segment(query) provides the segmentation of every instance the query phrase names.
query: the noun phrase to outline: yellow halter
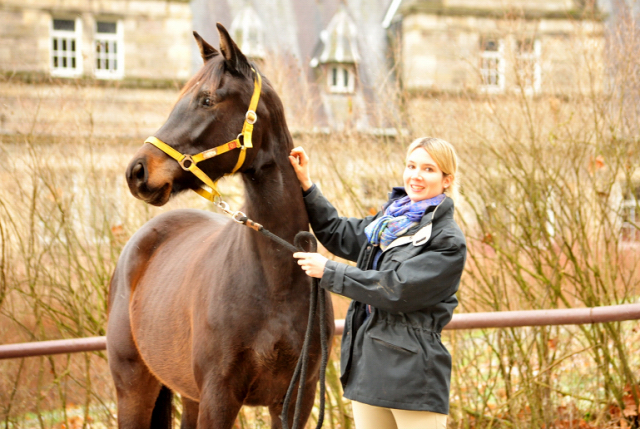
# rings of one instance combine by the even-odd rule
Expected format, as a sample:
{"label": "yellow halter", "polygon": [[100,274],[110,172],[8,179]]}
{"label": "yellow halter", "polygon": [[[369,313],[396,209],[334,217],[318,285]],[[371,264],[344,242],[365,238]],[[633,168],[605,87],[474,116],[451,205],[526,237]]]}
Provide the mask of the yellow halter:
{"label": "yellow halter", "polygon": [[253,127],[257,119],[256,109],[259,101],[261,90],[261,75],[252,69],[255,75],[254,84],[254,90],[245,119],[242,131],[235,139],[227,143],[202,152],[195,155],[182,154],[157,138],[152,136],[145,140],[145,143],[149,143],[155,146],[177,161],[184,170],[191,172],[209,187],[211,191],[204,188],[200,188],[194,191],[212,202],[221,195],[217,189],[216,183],[197,166],[199,162],[209,159],[235,149],[239,148],[240,152],[237,163],[233,169],[228,175],[234,174],[243,164],[246,157],[246,148],[252,148],[252,137]]}

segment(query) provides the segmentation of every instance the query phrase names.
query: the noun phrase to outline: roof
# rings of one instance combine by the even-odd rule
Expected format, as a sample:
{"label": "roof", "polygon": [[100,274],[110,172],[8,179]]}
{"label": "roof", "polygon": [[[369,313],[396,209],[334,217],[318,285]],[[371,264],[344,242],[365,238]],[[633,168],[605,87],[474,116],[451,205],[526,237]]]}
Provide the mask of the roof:
{"label": "roof", "polygon": [[322,45],[320,53],[312,58],[310,66],[314,67],[322,63],[360,63],[360,57],[357,45],[358,29],[356,25],[349,15],[344,5],[340,5],[337,12],[330,21],[327,26],[320,34],[320,40]]}
{"label": "roof", "polygon": [[264,38],[264,28],[259,16],[251,5],[246,5],[236,16],[231,23],[230,34],[240,49],[247,57],[263,59],[265,57]]}

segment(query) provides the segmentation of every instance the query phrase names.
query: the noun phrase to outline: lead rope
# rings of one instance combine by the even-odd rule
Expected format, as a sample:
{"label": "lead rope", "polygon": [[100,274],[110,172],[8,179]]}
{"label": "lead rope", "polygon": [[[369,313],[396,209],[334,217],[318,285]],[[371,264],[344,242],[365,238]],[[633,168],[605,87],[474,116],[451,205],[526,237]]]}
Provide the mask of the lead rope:
{"label": "lead rope", "polygon": [[[288,422],[288,414],[290,402],[297,382],[298,386],[297,397],[294,410],[294,416],[292,429],[298,429],[300,425],[300,414],[302,406],[303,393],[308,366],[310,344],[313,331],[313,322],[319,305],[319,317],[321,348],[321,364],[319,377],[320,387],[320,406],[316,429],[321,429],[324,419],[325,397],[326,389],[325,382],[328,357],[328,341],[325,322],[326,312],[326,299],[324,291],[319,287],[319,282],[317,278],[313,278],[311,289],[308,322],[301,353],[284,399],[281,417],[283,429],[289,429]],[[296,234],[293,245],[267,230],[261,225],[251,220],[242,212],[231,212],[227,204],[222,201],[216,204],[235,221],[249,227],[262,234],[294,253],[300,251],[306,251],[302,246],[302,240],[306,239],[309,243],[309,252],[317,252],[317,241],[313,235],[306,231],[301,231]]]}

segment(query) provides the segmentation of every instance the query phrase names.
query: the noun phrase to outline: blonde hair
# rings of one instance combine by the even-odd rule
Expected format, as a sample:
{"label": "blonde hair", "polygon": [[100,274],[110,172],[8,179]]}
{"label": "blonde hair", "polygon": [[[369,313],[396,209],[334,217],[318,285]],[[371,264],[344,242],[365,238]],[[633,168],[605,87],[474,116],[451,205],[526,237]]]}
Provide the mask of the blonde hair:
{"label": "blonde hair", "polygon": [[439,138],[427,137],[422,137],[413,141],[409,146],[407,152],[407,159],[414,150],[421,148],[425,149],[444,174],[451,177],[452,181],[450,186],[443,191],[449,196],[457,194],[458,183],[456,179],[458,164],[458,158],[454,147],[448,142]]}

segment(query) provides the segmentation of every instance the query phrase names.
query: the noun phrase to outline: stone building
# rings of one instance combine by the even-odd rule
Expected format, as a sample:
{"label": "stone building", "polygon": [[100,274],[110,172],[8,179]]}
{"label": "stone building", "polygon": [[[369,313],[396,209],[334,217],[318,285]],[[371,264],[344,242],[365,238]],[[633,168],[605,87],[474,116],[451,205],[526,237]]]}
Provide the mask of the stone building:
{"label": "stone building", "polygon": [[[528,93],[571,93],[586,69],[575,65],[591,60],[596,69],[603,64],[604,32],[603,15],[599,8],[589,2],[569,0],[548,0],[531,2],[518,0],[396,0],[393,20],[402,39],[401,46],[402,80],[405,88],[411,91],[442,91],[446,92],[473,91],[488,93],[502,93],[521,89]],[[597,83],[602,84],[602,69]]]}
{"label": "stone building", "polygon": [[76,0],[3,0],[0,4],[0,134],[60,135],[71,132],[80,135],[141,138],[154,132],[164,120],[176,96],[176,91],[191,74],[190,59],[192,45],[190,4],[184,0],[120,0],[98,1]]}
{"label": "stone building", "polygon": [[[256,49],[258,39],[264,52],[263,69],[270,78],[284,69],[289,70],[282,93],[293,129],[304,127],[296,120],[300,109],[295,98],[304,98],[300,104],[306,107],[314,105],[311,122],[313,127],[326,130],[346,128],[371,132],[387,132],[393,124],[393,120],[388,120],[390,111],[381,90],[389,81],[387,30],[382,25],[390,0],[369,0],[365,1],[345,0],[288,0],[273,2],[250,0],[193,0],[192,5],[194,16],[194,28],[215,46],[219,42],[214,23],[220,22],[228,28],[245,28],[245,32],[231,31],[243,51]],[[195,52],[192,61],[194,68],[201,63]],[[245,40],[256,40],[256,43],[245,45]],[[295,97],[287,98],[286,91],[291,91]]]}
{"label": "stone building", "polygon": [[[387,130],[398,125],[397,115],[388,100],[399,87],[410,92],[467,92],[504,94],[517,89],[529,94],[572,92],[582,77],[576,75],[586,69],[574,66],[591,59],[596,69],[602,65],[604,23],[600,6],[589,1],[569,0],[539,0],[532,2],[517,0],[293,0],[273,2],[218,0],[193,0],[194,27],[216,43],[215,21],[236,28],[246,28],[246,35],[256,41],[245,49],[260,50],[267,64],[285,52],[296,59],[300,75],[294,77],[305,81],[310,89],[306,95],[317,99],[319,105],[314,120],[318,126],[339,129],[346,127],[362,130]],[[602,70],[597,70],[599,85],[602,81]],[[194,53],[193,65],[199,64]]]}
{"label": "stone building", "polygon": [[[190,31],[196,29],[214,46],[218,44],[215,22],[225,25],[242,49],[273,80],[281,79],[281,93],[293,128],[347,129],[388,133],[402,126],[390,100],[400,87],[410,93],[447,92],[508,93],[519,88],[528,93],[570,93],[581,79],[574,56],[584,50],[593,58],[591,70],[601,68],[604,24],[598,8],[586,7],[590,2],[574,0],[540,0],[533,2],[518,0],[289,0],[274,2],[218,0],[123,0],[94,1],[76,0],[5,0],[0,3],[0,70],[4,78],[4,105],[15,105],[17,93],[28,102],[24,89],[14,86],[21,82],[35,82],[49,79],[83,84],[83,99],[93,106],[103,106],[108,115],[96,114],[91,120],[91,133],[146,134],[154,131],[150,123],[161,124],[175,91],[202,63]],[[0,132],[20,132],[17,109],[6,109],[0,113]],[[66,91],[79,96],[74,89],[55,86],[39,96],[55,100],[41,105],[58,114],[57,104]],[[311,110],[307,124],[301,126],[300,111]],[[156,88],[156,93],[138,92],[143,88]],[[122,89],[118,93],[108,91],[110,86]],[[157,103],[149,97],[159,97],[164,101]]]}
{"label": "stone building", "polygon": [[185,79],[189,77],[191,11],[187,0],[115,0],[105,1],[67,0],[63,1],[41,0],[5,0],[0,3],[0,66],[3,73],[27,73],[47,75],[55,77],[87,77],[101,79]]}

